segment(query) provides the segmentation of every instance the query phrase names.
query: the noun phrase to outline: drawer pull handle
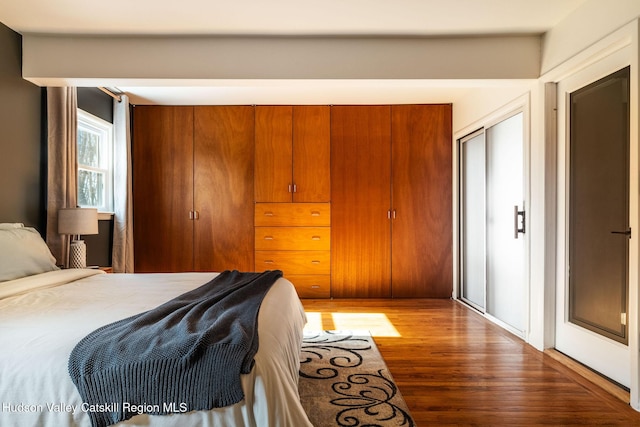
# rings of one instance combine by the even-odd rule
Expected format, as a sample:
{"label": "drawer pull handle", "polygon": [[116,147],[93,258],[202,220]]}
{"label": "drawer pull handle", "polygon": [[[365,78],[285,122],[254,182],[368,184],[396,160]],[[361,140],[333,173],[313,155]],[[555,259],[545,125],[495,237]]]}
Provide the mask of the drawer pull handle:
{"label": "drawer pull handle", "polygon": [[313,289],[319,289],[320,287],[320,285],[311,285],[310,287]]}
{"label": "drawer pull handle", "polygon": [[274,216],[273,212],[269,211],[265,211],[264,214],[264,216]]}
{"label": "drawer pull handle", "polygon": [[267,264],[274,264],[274,261],[272,260],[265,260],[264,263]]}
{"label": "drawer pull handle", "polygon": [[318,260],[312,260],[311,262],[312,264],[319,265],[321,262]]}
{"label": "drawer pull handle", "polygon": [[315,217],[319,217],[320,216],[320,212],[318,211],[312,211],[311,214],[311,216]]}
{"label": "drawer pull handle", "polygon": [[273,236],[264,236],[264,240],[273,240]]}
{"label": "drawer pull handle", "polygon": [[312,240],[318,241],[322,239],[321,238],[320,236],[312,236],[311,239]]}

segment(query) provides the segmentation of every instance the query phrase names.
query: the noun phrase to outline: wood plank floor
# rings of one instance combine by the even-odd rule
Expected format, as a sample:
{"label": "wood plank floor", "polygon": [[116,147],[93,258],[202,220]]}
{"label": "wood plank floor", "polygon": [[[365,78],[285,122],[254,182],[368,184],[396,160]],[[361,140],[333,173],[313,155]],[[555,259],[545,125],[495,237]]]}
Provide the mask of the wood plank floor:
{"label": "wood plank floor", "polygon": [[633,410],[630,406],[576,373],[553,358],[535,349],[487,320],[472,310],[451,300],[302,300],[310,321],[309,328],[338,329],[370,329],[373,336],[418,426],[445,425],[582,425],[603,425],[640,426],[640,413]]}

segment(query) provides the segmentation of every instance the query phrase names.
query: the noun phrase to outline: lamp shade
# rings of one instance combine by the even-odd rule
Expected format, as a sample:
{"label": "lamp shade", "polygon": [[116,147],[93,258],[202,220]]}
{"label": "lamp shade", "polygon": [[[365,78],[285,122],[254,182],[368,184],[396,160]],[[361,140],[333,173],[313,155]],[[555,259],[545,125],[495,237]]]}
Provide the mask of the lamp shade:
{"label": "lamp shade", "polygon": [[58,234],[85,235],[98,234],[98,213],[96,208],[63,208],[58,211]]}

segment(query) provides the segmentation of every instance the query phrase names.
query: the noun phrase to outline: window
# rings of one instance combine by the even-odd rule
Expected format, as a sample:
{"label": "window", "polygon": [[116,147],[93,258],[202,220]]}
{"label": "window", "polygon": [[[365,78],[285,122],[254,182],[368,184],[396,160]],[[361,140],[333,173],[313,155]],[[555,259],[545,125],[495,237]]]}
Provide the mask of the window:
{"label": "window", "polygon": [[101,212],[109,212],[113,210],[113,198],[112,194],[113,180],[112,166],[113,140],[112,124],[79,109],[78,114],[78,133],[77,137],[78,149],[78,205],[82,207],[95,207]]}

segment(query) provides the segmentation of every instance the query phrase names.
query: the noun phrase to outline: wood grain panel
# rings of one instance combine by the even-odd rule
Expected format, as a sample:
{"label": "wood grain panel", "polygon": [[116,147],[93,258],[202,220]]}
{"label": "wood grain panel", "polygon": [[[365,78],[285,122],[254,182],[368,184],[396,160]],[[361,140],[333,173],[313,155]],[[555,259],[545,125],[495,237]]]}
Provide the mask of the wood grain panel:
{"label": "wood grain panel", "polygon": [[329,298],[331,289],[330,286],[330,275],[297,275],[286,275],[285,278],[292,282],[298,294],[299,298]]}
{"label": "wood grain panel", "polygon": [[293,166],[292,135],[293,130],[292,126],[293,114],[291,106],[256,106],[255,111],[255,156],[256,160],[255,167],[255,202],[291,202],[293,193],[289,192],[289,186],[293,184],[292,171]]}
{"label": "wood grain panel", "polygon": [[255,227],[255,250],[330,250],[330,227]]}
{"label": "wood grain panel", "polygon": [[254,215],[254,108],[249,106],[197,106],[195,110],[195,135],[194,140],[195,190],[194,205],[199,214],[199,219],[195,221],[195,270],[200,271],[220,271],[228,269],[237,269],[241,271],[251,271],[254,264]]}
{"label": "wood grain panel", "polygon": [[450,298],[453,286],[452,269],[452,153],[451,105],[396,105],[392,107],[393,184],[392,201],[395,217],[392,223],[392,247],[393,297],[427,297]]}
{"label": "wood grain panel", "polygon": [[389,297],[391,293],[391,249],[390,220],[386,217],[391,206],[390,195],[391,160],[390,106],[334,106],[331,110],[331,173],[332,221],[332,269],[331,276],[332,296],[340,298],[349,297]]}
{"label": "wood grain panel", "polygon": [[256,271],[275,270],[282,270],[285,275],[330,275],[330,251],[256,251],[255,258],[255,265]]}
{"label": "wood grain panel", "polygon": [[193,269],[193,222],[189,218],[189,212],[193,204],[193,107],[155,106],[138,106],[134,109],[133,122],[133,198],[134,210],[135,272],[172,272],[189,271]]}
{"label": "wood grain panel", "polygon": [[255,203],[255,226],[331,226],[331,205],[327,203]]}
{"label": "wood grain panel", "polygon": [[293,106],[293,181],[296,186],[296,191],[293,195],[293,202],[330,202],[330,106]]}

